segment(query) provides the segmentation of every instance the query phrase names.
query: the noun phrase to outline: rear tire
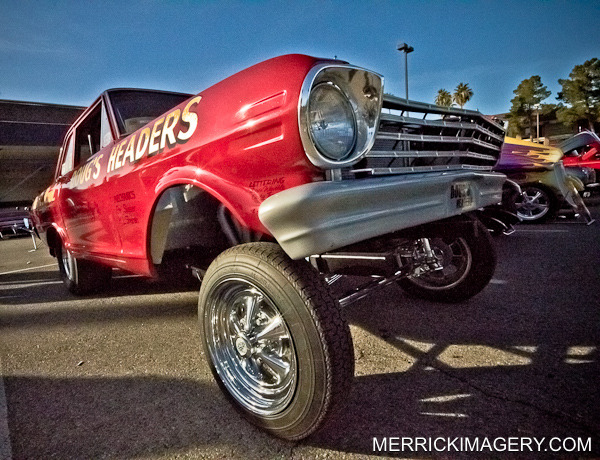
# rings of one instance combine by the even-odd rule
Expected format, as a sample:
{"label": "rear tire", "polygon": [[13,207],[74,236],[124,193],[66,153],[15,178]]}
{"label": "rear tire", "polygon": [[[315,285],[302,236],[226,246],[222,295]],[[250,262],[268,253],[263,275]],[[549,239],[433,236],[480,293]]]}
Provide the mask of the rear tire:
{"label": "rear tire", "polygon": [[56,250],[60,275],[63,282],[69,291],[76,295],[83,295],[99,291],[105,288],[110,281],[112,274],[112,268],[91,261],[75,258],[61,241]]}
{"label": "rear tire", "polygon": [[317,430],[345,400],[353,378],[354,364],[352,341],[348,325],[337,302],[332,296],[318,272],[305,262],[291,260],[278,245],[271,243],[251,243],[234,247],[224,252],[215,259],[208,269],[201,286],[199,302],[199,318],[203,334],[204,346],[212,372],[221,389],[236,408],[252,423],[278,437],[290,440],[303,439]]}
{"label": "rear tire", "polygon": [[496,265],[496,252],[490,233],[479,220],[473,218],[473,228],[461,235],[443,236],[430,236],[430,243],[436,257],[442,266],[442,270],[423,274],[417,277],[409,276],[398,281],[399,286],[410,294],[423,299],[447,303],[455,303],[469,299],[481,291],[490,281],[494,273]]}

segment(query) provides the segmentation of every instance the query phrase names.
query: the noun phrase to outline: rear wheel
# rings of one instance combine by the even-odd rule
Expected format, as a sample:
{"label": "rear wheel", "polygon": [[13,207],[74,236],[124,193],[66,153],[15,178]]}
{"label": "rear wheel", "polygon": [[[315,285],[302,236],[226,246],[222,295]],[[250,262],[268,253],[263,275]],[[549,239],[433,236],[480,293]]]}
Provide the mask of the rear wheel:
{"label": "rear wheel", "polygon": [[304,438],[319,428],[343,401],[353,378],[354,361],[352,343],[348,325],[341,310],[319,274],[303,261],[292,261],[278,245],[270,243],[252,243],[231,248],[221,254],[210,266],[203,280],[200,292],[199,313],[205,349],[214,375],[222,390],[238,410],[254,424],[281,438],[296,440]]}
{"label": "rear wheel", "polygon": [[492,239],[487,229],[479,221],[475,219],[472,227],[462,235],[442,236],[429,237],[429,242],[440,269],[427,272],[417,276],[411,276],[401,279],[398,283],[404,290],[413,295],[425,299],[442,302],[451,303],[463,301],[477,294],[488,284],[494,273],[496,264],[496,254]]}
{"label": "rear wheel", "polygon": [[70,292],[77,295],[82,295],[102,290],[110,281],[112,274],[112,268],[90,261],[76,258],[68,248],[61,242],[56,251],[61,279]]}

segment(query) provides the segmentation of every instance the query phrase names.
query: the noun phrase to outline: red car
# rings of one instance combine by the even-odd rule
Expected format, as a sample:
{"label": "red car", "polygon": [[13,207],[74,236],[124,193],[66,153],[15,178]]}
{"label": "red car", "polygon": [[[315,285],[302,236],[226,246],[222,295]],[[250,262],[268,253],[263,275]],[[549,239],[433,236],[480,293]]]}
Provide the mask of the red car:
{"label": "red car", "polygon": [[597,176],[600,175],[600,139],[597,134],[589,131],[585,131],[578,134],[560,144],[559,147],[564,153],[563,164],[568,167],[573,166],[589,167],[597,170]]}
{"label": "red car", "polygon": [[[104,92],[67,131],[53,183],[34,203],[35,223],[57,260],[64,283],[73,293],[82,294],[107,286],[113,267],[148,276],[194,272],[201,280],[199,315],[206,353],[217,382],[236,407],[253,423],[284,439],[300,439],[314,432],[344,399],[353,376],[353,343],[341,307],[368,295],[374,289],[395,282],[413,295],[453,303],[473,296],[487,285],[493,274],[496,258],[489,234],[476,217],[478,209],[501,202],[504,175],[490,171],[497,161],[504,134],[500,126],[474,111],[450,109],[383,96],[383,78],[377,74],[339,61],[289,54],[257,64],[196,95],[132,89],[115,89]],[[335,299],[328,286],[343,275],[368,275],[369,283]]]}

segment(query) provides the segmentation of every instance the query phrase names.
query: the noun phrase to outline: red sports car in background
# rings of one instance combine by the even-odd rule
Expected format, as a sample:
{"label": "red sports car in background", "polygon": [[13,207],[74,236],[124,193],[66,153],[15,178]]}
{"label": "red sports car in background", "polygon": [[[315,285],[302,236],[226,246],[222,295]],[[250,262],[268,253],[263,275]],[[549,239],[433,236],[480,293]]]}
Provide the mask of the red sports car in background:
{"label": "red sports car in background", "polygon": [[559,145],[559,147],[564,153],[563,162],[565,166],[579,166],[592,168],[596,170],[598,177],[600,174],[600,137],[595,133],[589,131],[585,131],[577,134]]}

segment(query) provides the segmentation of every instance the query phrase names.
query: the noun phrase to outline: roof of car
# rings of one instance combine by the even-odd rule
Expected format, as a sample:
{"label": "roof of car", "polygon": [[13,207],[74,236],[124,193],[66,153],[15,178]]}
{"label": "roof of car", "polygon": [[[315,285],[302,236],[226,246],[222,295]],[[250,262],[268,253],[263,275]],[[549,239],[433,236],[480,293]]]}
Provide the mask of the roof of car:
{"label": "roof of car", "polygon": [[565,153],[578,148],[583,147],[587,145],[595,142],[600,144],[600,139],[597,134],[589,131],[585,131],[580,133],[579,133],[561,143],[558,147]]}
{"label": "roof of car", "polygon": [[120,91],[126,91],[147,92],[160,93],[165,94],[169,94],[187,96],[192,96],[195,94],[189,93],[179,92],[163,90],[150,89],[146,88],[129,88],[125,87],[121,88],[120,87],[116,88],[111,88],[106,90],[105,93],[108,93]]}

